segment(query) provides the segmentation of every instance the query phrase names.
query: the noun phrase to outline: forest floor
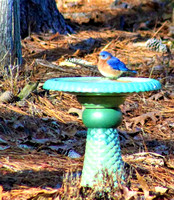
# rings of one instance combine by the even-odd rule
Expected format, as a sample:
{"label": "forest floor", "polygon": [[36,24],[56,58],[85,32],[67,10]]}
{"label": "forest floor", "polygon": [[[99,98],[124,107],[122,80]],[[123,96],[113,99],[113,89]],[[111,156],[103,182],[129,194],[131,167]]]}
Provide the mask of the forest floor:
{"label": "forest floor", "polygon": [[[113,1],[89,1],[66,1],[59,5],[59,9],[75,32],[74,34],[65,35],[55,34],[33,34],[29,37],[22,40],[22,49],[24,64],[15,74],[11,73],[0,80],[0,85],[2,93],[0,97],[0,172],[0,200],[41,200],[76,199],[144,199],[168,200],[174,199],[174,70],[174,38],[172,32],[172,9],[170,4],[164,5],[158,1],[143,1],[135,0],[119,1],[114,6]],[[73,179],[71,175],[82,170],[85,150],[86,134],[86,128],[81,121],[81,106],[77,101],[75,95],[52,91],[48,92],[43,89],[44,81],[54,77],[72,77],[101,76],[96,67],[99,52],[103,49],[107,50],[124,62],[128,67],[137,71],[137,77],[153,78],[161,82],[162,90],[143,93],[134,93],[128,96],[125,101],[120,107],[123,114],[123,122],[118,128],[120,139],[123,160],[131,166],[132,171],[129,176],[130,187],[122,186],[109,192],[99,194],[91,189],[84,191],[80,188],[80,177]],[[157,46],[154,42],[150,47],[145,44],[151,38],[162,39]],[[19,99],[19,94],[26,86],[29,92]],[[73,58],[77,62],[84,61],[90,62],[85,65],[71,63]]]}

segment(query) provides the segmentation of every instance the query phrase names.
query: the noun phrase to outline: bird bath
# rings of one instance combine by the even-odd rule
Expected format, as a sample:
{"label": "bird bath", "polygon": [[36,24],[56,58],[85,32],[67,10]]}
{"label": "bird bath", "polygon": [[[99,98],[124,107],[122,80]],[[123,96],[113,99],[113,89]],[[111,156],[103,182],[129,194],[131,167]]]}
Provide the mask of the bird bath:
{"label": "bird bath", "polygon": [[95,77],[67,77],[63,78],[55,78],[47,80],[44,84],[43,88],[49,90],[61,91],[71,93],[76,95],[78,100],[85,108],[83,112],[82,117],[83,122],[88,129],[87,134],[86,146],[83,170],[82,173],[81,186],[87,187],[92,187],[96,184],[103,181],[103,174],[105,170],[109,175],[113,175],[112,176],[116,187],[118,182],[125,179],[125,175],[124,163],[122,159],[120,147],[119,136],[116,127],[120,125],[122,121],[122,114],[119,108],[120,105],[124,103],[125,98],[131,93],[145,92],[147,91],[158,90],[161,88],[161,84],[157,80],[146,78],[141,78],[123,77],[116,80],[111,80],[107,78]]}

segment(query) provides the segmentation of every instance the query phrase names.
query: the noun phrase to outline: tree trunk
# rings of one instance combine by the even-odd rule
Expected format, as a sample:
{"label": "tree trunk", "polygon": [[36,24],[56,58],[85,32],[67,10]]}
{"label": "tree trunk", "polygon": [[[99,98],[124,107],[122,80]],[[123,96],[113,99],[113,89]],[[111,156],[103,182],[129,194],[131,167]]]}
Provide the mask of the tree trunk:
{"label": "tree trunk", "polygon": [[32,32],[40,33],[41,32],[45,32],[43,33],[49,32],[54,33],[58,32],[62,34],[72,33],[73,31],[70,26],[66,24],[62,15],[58,10],[56,6],[55,0],[0,0],[0,71],[2,72],[5,67],[9,66],[20,65],[22,62],[22,55],[21,51],[20,34],[22,38],[28,36]]}
{"label": "tree trunk", "polygon": [[60,12],[58,11],[55,0],[22,0],[20,1],[21,11],[21,37],[23,38],[27,36],[32,32],[41,33],[41,32],[48,33],[46,32],[54,33],[58,32],[62,34],[72,33],[73,31],[70,26],[66,24],[64,18]]}
{"label": "tree trunk", "polygon": [[10,0],[0,0],[0,70],[4,69],[7,66],[12,65],[20,65],[22,62],[21,48],[20,37],[20,12],[19,14],[20,9],[19,8],[20,0],[14,0],[16,1]]}

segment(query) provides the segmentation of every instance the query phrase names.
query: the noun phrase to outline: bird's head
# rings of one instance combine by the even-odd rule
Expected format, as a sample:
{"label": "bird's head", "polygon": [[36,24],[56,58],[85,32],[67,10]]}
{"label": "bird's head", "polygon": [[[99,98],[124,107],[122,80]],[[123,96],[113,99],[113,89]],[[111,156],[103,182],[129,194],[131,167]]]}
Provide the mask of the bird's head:
{"label": "bird's head", "polygon": [[102,51],[101,53],[100,51],[99,58],[103,60],[107,60],[111,58],[112,56],[112,54],[106,51]]}

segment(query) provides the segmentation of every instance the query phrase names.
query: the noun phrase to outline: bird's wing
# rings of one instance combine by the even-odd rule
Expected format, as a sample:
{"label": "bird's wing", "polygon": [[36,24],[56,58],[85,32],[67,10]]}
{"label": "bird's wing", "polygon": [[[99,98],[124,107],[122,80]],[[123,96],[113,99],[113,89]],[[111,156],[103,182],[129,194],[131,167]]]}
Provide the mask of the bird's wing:
{"label": "bird's wing", "polygon": [[113,69],[123,71],[129,71],[129,70],[124,63],[119,60],[118,58],[114,57],[110,59],[107,61],[107,64],[111,66]]}

